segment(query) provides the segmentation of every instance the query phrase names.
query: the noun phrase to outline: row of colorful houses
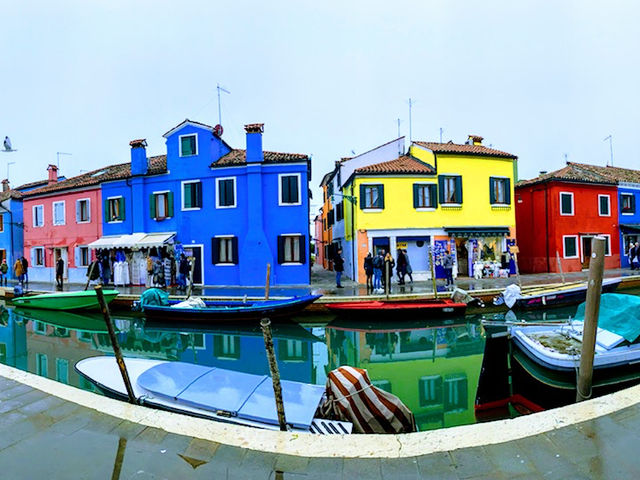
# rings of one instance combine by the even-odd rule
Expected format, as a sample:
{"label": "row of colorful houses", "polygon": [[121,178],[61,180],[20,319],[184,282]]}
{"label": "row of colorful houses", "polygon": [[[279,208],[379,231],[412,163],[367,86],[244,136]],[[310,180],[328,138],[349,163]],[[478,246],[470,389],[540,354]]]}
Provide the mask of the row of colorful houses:
{"label": "row of colorful houses", "polygon": [[406,251],[415,280],[431,278],[431,257],[437,278],[445,278],[441,263],[445,251],[449,250],[455,259],[454,274],[460,276],[505,276],[515,273],[515,251],[521,272],[528,273],[580,271],[588,266],[592,237],[602,235],[607,239],[606,268],[629,267],[629,247],[640,239],[640,213],[636,207],[640,193],[640,171],[567,162],[566,167],[551,173],[543,172],[535,179],[519,181],[516,155],[483,145],[481,136],[470,135],[464,144],[412,141],[406,150],[403,136],[355,157],[343,158],[322,178],[323,204],[314,221],[318,263],[331,270],[333,256],[342,248],[346,274],[361,283],[365,281],[364,258],[369,253]]}
{"label": "row of colorful houses", "polygon": [[267,264],[271,265],[270,283],[275,284],[308,285],[310,277],[308,244],[310,159],[308,155],[264,151],[262,147],[263,124],[246,124],[246,149],[234,149],[222,139],[219,129],[187,119],[164,134],[167,154],[147,157],[145,139],[132,140],[130,162],[111,165],[67,179],[58,177],[57,166],[49,165],[47,180],[12,189],[5,183],[0,202],[2,223],[11,227],[0,229],[0,253],[11,264],[22,255],[29,260],[29,281],[53,281],[58,257],[64,260],[66,278],[71,282],[86,282],[87,269],[96,252],[127,265],[128,273],[123,283],[144,284],[148,255],[174,257],[182,253],[195,258],[194,283],[202,285],[231,285],[260,286],[265,284]]}

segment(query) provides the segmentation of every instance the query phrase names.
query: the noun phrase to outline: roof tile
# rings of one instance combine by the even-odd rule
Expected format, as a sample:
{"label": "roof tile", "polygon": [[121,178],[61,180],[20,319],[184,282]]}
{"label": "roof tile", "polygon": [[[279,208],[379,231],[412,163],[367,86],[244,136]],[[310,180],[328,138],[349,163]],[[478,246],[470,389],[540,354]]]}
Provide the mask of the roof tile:
{"label": "roof tile", "polygon": [[405,155],[393,160],[361,167],[355,170],[355,174],[435,174],[436,172],[433,167],[413,157]]}
{"label": "roof tile", "polygon": [[521,187],[552,181],[565,181],[581,183],[589,183],[610,185],[614,185],[618,182],[610,177],[604,175],[597,170],[605,167],[597,167],[590,165],[567,162],[567,165],[561,169],[540,175],[532,179],[519,181],[516,186]]}
{"label": "roof tile", "polygon": [[[306,162],[310,161],[308,155],[303,154],[286,153],[264,151],[264,163],[266,164],[287,163]],[[237,166],[246,165],[246,150],[240,149],[234,149],[210,165],[211,168],[222,167]]]}
{"label": "roof tile", "polygon": [[455,144],[450,141],[445,143],[417,141],[413,141],[413,143],[437,153],[459,154],[463,155],[494,156],[508,158],[517,158],[517,156],[503,151],[483,146],[484,145]]}

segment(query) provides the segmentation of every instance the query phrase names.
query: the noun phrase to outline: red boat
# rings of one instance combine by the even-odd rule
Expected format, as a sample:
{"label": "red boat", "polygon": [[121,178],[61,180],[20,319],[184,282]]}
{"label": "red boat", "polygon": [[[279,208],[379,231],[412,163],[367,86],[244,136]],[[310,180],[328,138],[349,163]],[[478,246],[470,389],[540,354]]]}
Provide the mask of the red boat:
{"label": "red boat", "polygon": [[325,306],[330,310],[337,313],[360,312],[367,312],[369,315],[374,314],[389,314],[393,312],[408,314],[424,315],[430,318],[437,318],[459,316],[464,315],[468,304],[456,302],[451,299],[447,298],[445,299],[392,300],[373,300],[325,303]]}

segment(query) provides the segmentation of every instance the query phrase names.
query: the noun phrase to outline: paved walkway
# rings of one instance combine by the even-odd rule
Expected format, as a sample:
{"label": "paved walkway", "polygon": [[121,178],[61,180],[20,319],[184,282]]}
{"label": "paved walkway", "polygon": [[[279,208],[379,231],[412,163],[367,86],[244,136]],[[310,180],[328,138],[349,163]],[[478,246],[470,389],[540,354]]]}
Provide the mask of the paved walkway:
{"label": "paved walkway", "polygon": [[[163,430],[110,416],[0,376],[0,469],[2,478],[13,479],[162,479],[347,479],[361,478],[384,479],[591,479],[637,478],[640,473],[640,462],[637,457],[637,445],[640,440],[640,406],[636,404],[608,415],[506,443],[464,448],[405,458],[312,458],[259,452],[167,432]],[[485,424],[488,439],[495,438],[497,426]],[[455,432],[463,432],[463,427],[456,427]]]}

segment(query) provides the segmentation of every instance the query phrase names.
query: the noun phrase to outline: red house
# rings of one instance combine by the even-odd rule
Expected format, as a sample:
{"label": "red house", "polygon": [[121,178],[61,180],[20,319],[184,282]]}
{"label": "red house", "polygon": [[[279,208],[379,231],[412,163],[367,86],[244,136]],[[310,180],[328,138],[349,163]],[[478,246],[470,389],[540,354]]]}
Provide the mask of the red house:
{"label": "red house", "polygon": [[600,234],[608,240],[605,249],[605,268],[618,268],[620,264],[617,185],[615,181],[588,169],[589,165],[567,162],[567,166],[551,173],[542,172],[537,178],[518,182],[515,187],[516,207],[516,223],[519,251],[518,258],[520,269],[523,273],[559,272],[559,261],[564,272],[578,271],[588,268],[591,251],[591,238]]}

